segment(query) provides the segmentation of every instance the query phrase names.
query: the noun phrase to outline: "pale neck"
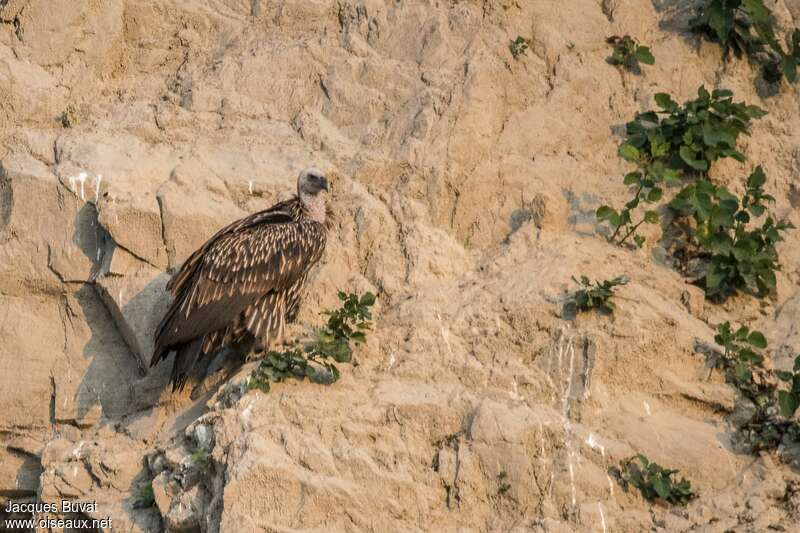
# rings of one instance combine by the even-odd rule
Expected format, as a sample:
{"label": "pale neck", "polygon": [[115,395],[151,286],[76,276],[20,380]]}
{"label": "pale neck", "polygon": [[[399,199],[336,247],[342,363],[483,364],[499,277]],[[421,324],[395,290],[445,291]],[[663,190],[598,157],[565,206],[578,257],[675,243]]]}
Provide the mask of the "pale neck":
{"label": "pale neck", "polygon": [[306,209],[310,219],[324,225],[326,216],[326,208],[324,198],[320,195],[313,196],[302,192],[299,196],[300,200]]}

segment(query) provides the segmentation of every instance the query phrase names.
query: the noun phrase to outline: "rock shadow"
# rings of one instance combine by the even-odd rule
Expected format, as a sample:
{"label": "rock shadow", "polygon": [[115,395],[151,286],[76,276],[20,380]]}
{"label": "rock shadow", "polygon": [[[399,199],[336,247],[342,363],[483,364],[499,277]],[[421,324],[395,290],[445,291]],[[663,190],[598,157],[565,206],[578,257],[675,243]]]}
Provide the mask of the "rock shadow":
{"label": "rock shadow", "polygon": [[654,8],[661,17],[659,21],[659,27],[662,31],[678,34],[691,46],[695,49],[699,48],[700,38],[689,29],[689,21],[697,14],[697,8],[703,3],[699,0],[651,0]]}

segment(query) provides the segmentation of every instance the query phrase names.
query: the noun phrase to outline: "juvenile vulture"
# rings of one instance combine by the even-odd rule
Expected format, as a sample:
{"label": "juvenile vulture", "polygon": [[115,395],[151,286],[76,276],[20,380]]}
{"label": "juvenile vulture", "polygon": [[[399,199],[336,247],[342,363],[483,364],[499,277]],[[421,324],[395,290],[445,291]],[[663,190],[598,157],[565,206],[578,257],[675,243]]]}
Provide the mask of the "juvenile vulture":
{"label": "juvenile vulture", "polygon": [[173,296],[173,302],[156,330],[152,367],[176,351],[171,377],[173,391],[183,389],[190,375],[203,377],[216,352],[227,346],[242,356],[250,352],[257,343],[267,348],[283,337],[285,323],[296,317],[310,269],[321,259],[326,243],[326,232],[331,221],[322,191],[328,191],[328,183],[321,171],[313,167],[302,171],[297,179],[297,196],[230,224],[219,231],[189,257],[166,286]]}

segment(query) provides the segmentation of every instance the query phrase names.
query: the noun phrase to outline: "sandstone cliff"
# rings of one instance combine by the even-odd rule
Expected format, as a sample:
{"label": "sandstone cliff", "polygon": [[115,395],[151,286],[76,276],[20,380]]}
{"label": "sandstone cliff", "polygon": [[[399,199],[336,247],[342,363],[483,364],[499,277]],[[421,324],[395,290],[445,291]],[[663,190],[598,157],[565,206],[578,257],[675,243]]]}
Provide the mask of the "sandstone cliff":
{"label": "sandstone cliff", "polygon": [[[737,450],[730,421],[746,407],[718,373],[711,374],[695,344],[713,342],[714,326],[725,320],[747,323],[767,333],[777,363],[800,351],[800,231],[790,232],[782,245],[777,297],[761,301],[745,295],[715,306],[673,269],[652,226],[644,249],[617,248],[603,240],[593,213],[601,203],[622,204],[629,194],[619,177],[630,168],[617,154],[620,127],[664,90],[682,100],[694,96],[698,86],[723,87],[770,112],[743,142],[748,164],[722,163],[714,176],[734,188],[755,163],[764,165],[778,213],[800,227],[800,91],[786,82],[775,95],[745,60],[722,61],[720,47],[684,33],[693,2],[678,0],[455,1],[321,0],[0,0],[0,500],[97,500],[96,517],[111,516],[119,531],[492,531],[791,530],[800,520],[800,467],[791,454],[755,457]],[[220,226],[290,195],[298,170],[313,163],[330,173],[338,222],[299,320],[318,324],[320,309],[335,305],[337,288],[378,293],[375,331],[334,386],[286,381],[267,394],[256,392],[214,391],[197,401],[165,392],[166,364],[147,374],[153,328],[164,309],[167,275]],[[684,510],[652,506],[611,479],[607,469],[637,451],[682,471],[701,496]],[[599,279],[628,274],[615,315],[585,314],[570,322],[560,319],[560,300],[580,273]],[[606,36],[632,34],[652,47],[658,61],[637,76],[608,65]],[[770,0],[780,28],[800,27],[800,2]],[[530,40],[528,53],[513,59],[507,44],[518,35]],[[135,501],[151,479],[156,506],[140,508]]]}

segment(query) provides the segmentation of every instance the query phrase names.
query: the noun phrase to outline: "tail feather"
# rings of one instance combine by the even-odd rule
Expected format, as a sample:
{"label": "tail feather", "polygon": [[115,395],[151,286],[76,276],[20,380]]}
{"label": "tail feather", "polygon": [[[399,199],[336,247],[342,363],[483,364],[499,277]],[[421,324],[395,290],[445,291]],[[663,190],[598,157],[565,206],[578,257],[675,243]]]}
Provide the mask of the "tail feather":
{"label": "tail feather", "polygon": [[166,359],[170,352],[178,347],[169,345],[169,340],[166,333],[178,307],[173,305],[167,312],[157,327],[155,335],[154,351],[150,363],[151,368],[157,365],[162,360]]}
{"label": "tail feather", "polygon": [[203,343],[203,337],[199,337],[187,343],[175,348],[176,352],[171,375],[172,391],[180,391],[184,388],[193,368],[200,358],[202,354],[201,350]]}

